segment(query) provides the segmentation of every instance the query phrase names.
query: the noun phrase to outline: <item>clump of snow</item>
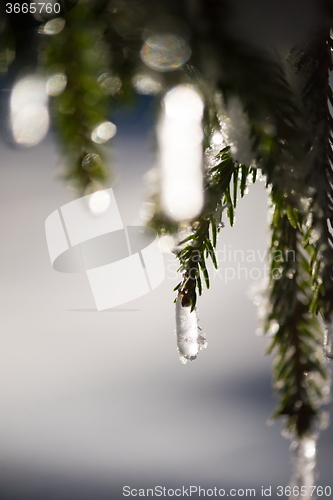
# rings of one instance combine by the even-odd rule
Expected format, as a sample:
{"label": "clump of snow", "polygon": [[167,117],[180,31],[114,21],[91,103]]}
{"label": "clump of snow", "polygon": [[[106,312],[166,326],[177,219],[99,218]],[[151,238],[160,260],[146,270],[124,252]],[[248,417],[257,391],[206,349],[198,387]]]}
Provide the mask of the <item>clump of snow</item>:
{"label": "clump of snow", "polygon": [[231,147],[230,152],[234,159],[240,163],[248,166],[254,161],[254,154],[250,137],[250,128],[248,118],[243,106],[239,98],[235,96],[231,96],[226,103],[226,114],[225,125],[229,143]]}

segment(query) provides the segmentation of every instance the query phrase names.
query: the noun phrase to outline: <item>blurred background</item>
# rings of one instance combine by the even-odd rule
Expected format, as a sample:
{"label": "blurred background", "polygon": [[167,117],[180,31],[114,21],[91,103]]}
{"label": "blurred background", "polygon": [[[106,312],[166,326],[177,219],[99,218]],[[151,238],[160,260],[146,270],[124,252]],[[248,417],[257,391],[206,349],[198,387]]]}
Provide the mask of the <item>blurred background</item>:
{"label": "blurred background", "polygon": [[[16,150],[1,142],[1,302],[2,306],[1,351],[1,499],[102,499],[122,497],[122,486],[140,487],[198,485],[203,487],[248,488],[267,486],[287,485],[290,479],[289,441],[280,436],[281,422],[268,427],[267,422],[275,407],[271,386],[270,358],[262,357],[267,341],[255,335],[257,309],[247,294],[254,281],[241,272],[241,278],[226,282],[219,277],[213,278],[211,290],[205,292],[198,305],[200,324],[207,337],[208,348],[199,353],[198,359],[182,366],[177,352],[174,321],[173,288],[178,282],[174,275],[175,264],[169,254],[164,257],[168,276],[159,288],[147,295],[113,310],[97,312],[85,275],[57,273],[52,269],[45,240],[44,223],[49,213],[74,198],[57,177],[59,159],[50,134],[41,145],[28,150]],[[138,107],[119,115],[118,130],[112,153],[117,174],[114,190],[124,223],[136,222],[145,194],[144,175],[154,162],[148,113],[151,102],[143,97]],[[267,199],[263,182],[250,187],[249,194],[239,203],[235,228],[226,227],[221,231],[218,249],[250,250],[265,252],[267,241]],[[332,427],[321,434],[318,452],[319,485],[332,485]],[[258,256],[255,263],[241,263],[242,267],[264,267]],[[237,268],[237,262],[227,266]]]}
{"label": "blurred background", "polygon": [[[271,359],[263,356],[268,340],[257,336],[257,309],[251,297],[263,278],[268,235],[268,200],[263,182],[257,182],[237,207],[235,228],[226,227],[220,233],[218,252],[231,251],[232,261],[221,262],[221,274],[212,274],[211,287],[198,301],[198,313],[208,344],[195,361],[181,365],[176,347],[173,288],[179,282],[175,273],[177,263],[169,252],[165,254],[166,280],[150,294],[117,308],[97,313],[86,275],[56,273],[51,266],[45,238],[44,223],[49,214],[74,198],[74,192],[59,175],[63,160],[52,128],[46,123],[36,145],[15,143],[8,122],[10,92],[20,70],[20,60],[13,69],[1,75],[2,136],[0,140],[1,300],[1,345],[0,380],[1,392],[0,499],[27,500],[101,500],[122,498],[122,487],[139,488],[197,486],[205,488],[255,488],[258,497],[262,487],[272,486],[272,498],[277,498],[276,487],[288,485],[291,475],[290,442],[281,436],[282,423],[267,424],[276,404],[271,387]],[[150,96],[138,95],[130,106],[115,105],[108,117],[118,129],[111,146],[104,146],[104,153],[114,172],[113,188],[124,224],[138,224],[143,204],[148,198],[145,175],[155,164],[154,122],[157,108]],[[298,2],[271,2],[241,2],[235,2],[238,13],[231,28],[261,43],[268,37],[289,44],[316,22],[318,14],[308,1],[301,10]],[[318,448],[318,485],[332,486],[333,427],[321,433]],[[243,262],[237,250],[256,252],[255,262]],[[235,269],[235,278],[225,282],[224,266]],[[44,19],[20,35],[26,40]],[[266,17],[273,18],[274,31],[267,28]],[[239,263],[244,270],[237,273]]]}

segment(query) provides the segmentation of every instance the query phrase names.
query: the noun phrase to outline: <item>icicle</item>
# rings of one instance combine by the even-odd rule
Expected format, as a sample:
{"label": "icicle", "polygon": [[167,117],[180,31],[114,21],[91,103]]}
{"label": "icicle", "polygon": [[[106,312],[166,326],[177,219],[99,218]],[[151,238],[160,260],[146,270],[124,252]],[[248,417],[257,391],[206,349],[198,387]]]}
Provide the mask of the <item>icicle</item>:
{"label": "icicle", "polygon": [[180,221],[193,219],[201,212],[204,200],[203,191],[203,160],[202,141],[203,137],[202,120],[204,105],[203,100],[193,86],[187,85],[179,85],[168,92],[164,98],[164,107],[158,128],[159,161],[161,169],[162,185],[162,205],[164,213],[175,220]]}
{"label": "icicle", "polygon": [[329,321],[326,323],[325,330],[325,334],[324,349],[326,357],[330,359],[333,359],[333,317],[331,316]]}
{"label": "icicle", "polygon": [[313,486],[315,481],[316,450],[316,439],[313,437],[305,437],[297,443],[295,442],[292,446],[295,450],[295,472],[291,482],[291,488],[292,492],[289,498],[292,500],[301,500],[299,499],[307,500],[314,497],[311,494],[312,490],[311,486]]}
{"label": "icicle", "polygon": [[181,303],[181,298],[179,294],[176,303],[176,326],[177,344],[180,355],[180,361],[184,364],[186,364],[187,360],[194,360],[201,349],[206,347],[206,340],[204,336],[200,331],[200,327],[198,325],[197,310],[191,311],[191,307],[183,307]]}

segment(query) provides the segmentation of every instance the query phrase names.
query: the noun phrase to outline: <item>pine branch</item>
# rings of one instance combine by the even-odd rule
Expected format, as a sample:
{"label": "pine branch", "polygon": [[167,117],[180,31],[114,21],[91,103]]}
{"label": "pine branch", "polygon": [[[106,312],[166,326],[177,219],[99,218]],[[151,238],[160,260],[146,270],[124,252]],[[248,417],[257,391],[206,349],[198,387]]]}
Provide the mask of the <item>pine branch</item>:
{"label": "pine branch", "polygon": [[332,228],[333,220],[333,118],[330,109],[330,103],[332,106],[332,90],[329,85],[329,73],[333,68],[331,49],[333,45],[328,28],[325,32],[317,34],[304,51],[298,62],[297,69],[302,78],[302,98],[312,136],[311,148],[309,154],[312,159],[310,173],[305,181],[312,190],[311,209],[312,219],[312,233],[311,237],[315,243],[315,253],[313,276],[315,291],[312,308],[316,312],[321,311],[326,321],[329,321],[333,312],[333,233]]}
{"label": "pine branch", "polygon": [[[180,296],[183,307],[189,307],[194,310],[197,299],[197,293],[201,296],[203,281],[208,289],[210,284],[206,261],[209,256],[215,268],[219,267],[215,253],[217,241],[217,234],[223,226],[222,219],[222,212],[227,206],[230,223],[233,226],[234,216],[234,208],[236,207],[238,190],[242,198],[244,196],[249,175],[255,182],[256,169],[243,166],[234,161],[229,152],[230,147],[226,147],[215,157],[219,160],[216,165],[206,171],[205,206],[200,216],[195,220],[189,222],[193,233],[177,245],[180,249],[175,252],[180,264],[179,272],[183,273],[183,279],[175,288]],[[150,222],[151,226],[163,233],[177,234],[181,228],[175,223],[166,218],[158,211]]]}
{"label": "pine branch", "polygon": [[2,5],[0,5],[0,14],[1,18],[0,25],[0,75],[5,74],[8,70],[8,68],[15,56],[13,35],[11,34],[5,15],[4,10]]}
{"label": "pine branch", "polygon": [[[302,159],[306,151],[306,145],[309,139],[302,115],[293,91],[287,79],[283,65],[276,54],[272,51],[240,41],[236,35],[231,34],[228,24],[229,13],[225,3],[218,0],[200,1],[201,9],[198,14],[202,19],[199,24],[198,18],[193,18],[191,25],[194,31],[194,41],[201,49],[198,53],[195,62],[200,69],[206,67],[205,58],[200,58],[200,54],[206,54],[209,50],[211,61],[214,65],[216,85],[223,94],[226,103],[232,96],[238,96],[248,116],[252,143],[257,162],[265,175],[268,183],[281,181],[281,170],[286,163],[290,169],[290,164]],[[278,165],[280,170],[273,179],[273,174]]]}
{"label": "pine branch", "polygon": [[[294,210],[283,195],[273,188],[272,198],[275,208],[271,226],[272,236],[270,251],[271,267],[269,294],[270,309],[264,329],[274,335],[267,352],[275,354],[274,375],[275,388],[280,398],[279,405],[273,417],[287,416],[286,429],[293,435],[300,438],[313,433],[318,422],[320,405],[323,401],[325,383],[327,376],[322,348],[323,342],[323,330],[319,318],[309,312],[313,293],[311,286],[311,253],[304,252],[302,237],[305,228],[302,215]],[[290,263],[290,253],[294,259]]]}
{"label": "pine branch", "polygon": [[53,98],[52,111],[57,133],[61,146],[66,158],[67,167],[64,175],[65,179],[70,181],[82,192],[96,184],[104,184],[109,177],[105,155],[102,148],[91,139],[92,130],[101,123],[107,121],[109,105],[107,96],[97,81],[99,76],[103,71],[103,52],[104,48],[100,41],[102,27],[95,19],[93,11],[86,6],[80,4],[66,14],[66,24],[63,30],[58,34],[47,38],[44,42],[44,65],[48,68],[60,68],[67,78],[67,84],[65,90],[59,95]]}

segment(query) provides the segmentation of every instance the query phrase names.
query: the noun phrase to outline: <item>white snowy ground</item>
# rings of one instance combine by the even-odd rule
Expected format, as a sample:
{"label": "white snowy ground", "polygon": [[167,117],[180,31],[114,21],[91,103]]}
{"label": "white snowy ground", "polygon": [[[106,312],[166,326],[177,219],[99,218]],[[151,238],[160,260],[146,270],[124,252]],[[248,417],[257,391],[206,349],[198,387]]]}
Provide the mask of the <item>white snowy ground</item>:
{"label": "white snowy ground", "polygon": [[[238,263],[221,264],[222,274],[212,280],[212,286],[199,301],[199,317],[208,342],[207,349],[199,353],[198,359],[184,366],[179,362],[174,331],[173,287],[178,282],[173,275],[174,263],[167,259],[167,280],[152,293],[115,309],[97,313],[85,275],[55,273],[50,264],[44,234],[44,220],[54,210],[73,198],[56,177],[57,159],[53,143],[49,139],[32,150],[14,151],[1,143],[0,205],[1,209],[1,352],[0,369],[1,391],[0,499],[5,500],[96,500],[122,498],[122,487],[128,484],[131,488],[162,486],[170,488],[195,485],[207,488],[255,488],[259,498],[261,485],[273,487],[272,498],[276,498],[275,487],[288,485],[290,477],[289,442],[280,435],[281,425],[267,426],[267,421],[275,406],[270,387],[270,359],[262,357],[267,341],[256,336],[256,308],[246,294],[254,280],[245,279],[245,271],[241,271],[241,278],[225,283],[222,266],[234,267],[237,273]],[[142,175],[153,165],[148,142],[141,136],[120,134],[117,140],[116,165],[118,176],[115,192],[124,222],[128,224],[136,220],[144,194]],[[266,251],[267,202],[263,183],[258,183],[238,205],[235,227],[222,229],[219,244],[222,259],[224,249]],[[319,446],[319,484],[332,486],[333,452],[333,428],[322,434]],[[258,255],[255,263],[239,263],[250,272],[254,266],[264,271]]]}

